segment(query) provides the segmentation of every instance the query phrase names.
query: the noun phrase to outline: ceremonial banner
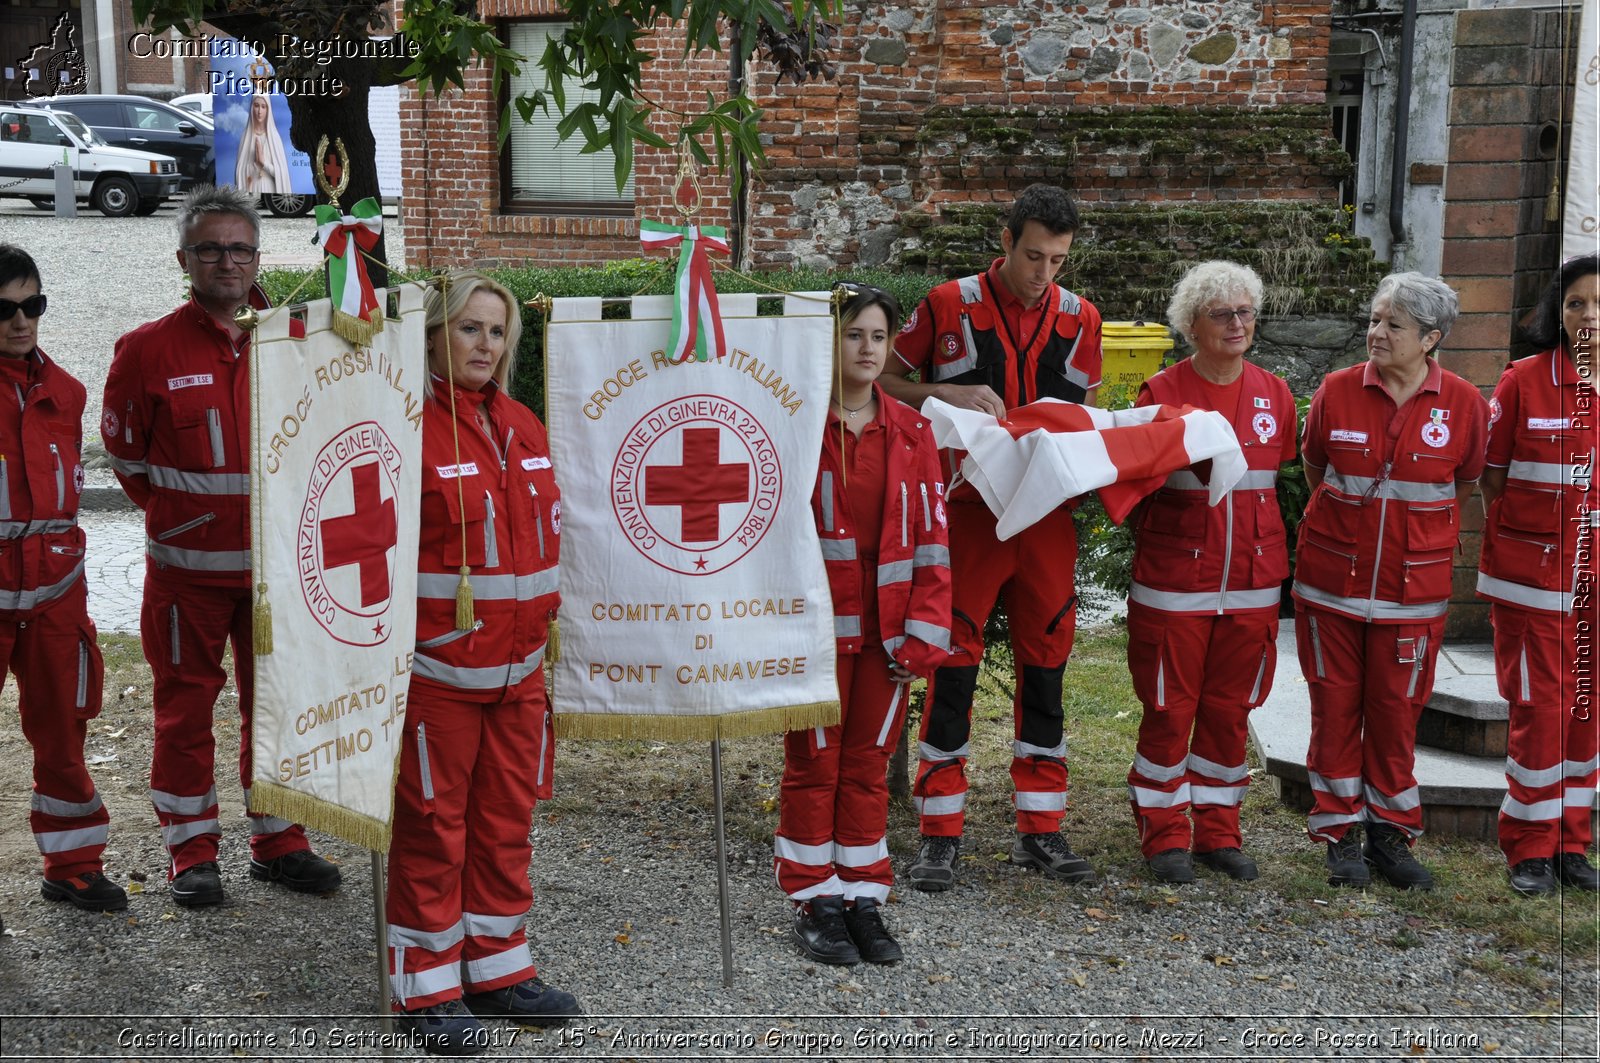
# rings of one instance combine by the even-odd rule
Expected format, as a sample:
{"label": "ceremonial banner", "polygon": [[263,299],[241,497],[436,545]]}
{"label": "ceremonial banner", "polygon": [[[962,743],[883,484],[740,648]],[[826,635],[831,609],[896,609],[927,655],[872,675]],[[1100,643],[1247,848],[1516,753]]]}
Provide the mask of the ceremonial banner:
{"label": "ceremonial banner", "polygon": [[423,290],[411,283],[397,290],[399,321],[391,317],[369,348],[355,348],[332,331],[328,299],[305,307],[304,339],[291,338],[291,307],[263,312],[252,350],[257,427],[252,466],[252,529],[256,590],[270,607],[270,652],[258,646],[255,662],[254,757],[250,809],[300,822],[378,852],[388,849],[393,790],[414,641],[423,402],[426,390]]}
{"label": "ceremonial banner", "polygon": [[1562,260],[1600,250],[1600,230],[1597,226],[1597,217],[1600,213],[1600,0],[1583,0],[1577,48],[1576,78],[1571,125],[1571,141],[1565,203]]}
{"label": "ceremonial banner", "polygon": [[720,299],[727,351],[705,362],[675,360],[667,348],[674,315],[669,297],[635,297],[630,320],[602,319],[600,299],[555,299],[547,333],[547,402],[552,458],[563,495],[561,652],[555,673],[556,733],[578,737],[716,738],[804,728],[838,721],[832,605],[811,509],[829,390],[833,325],[827,293],[785,296],[785,317],[757,317],[755,295],[725,295]]}
{"label": "ceremonial banner", "polygon": [[1003,422],[986,413],[960,409],[930,397],[922,407],[940,445],[968,452],[960,467],[961,478],[973,485],[997,518],[996,536],[1003,541],[1032,525],[1066,500],[1098,489],[1109,516],[1119,524],[1140,498],[1159,487],[1168,474],[1200,461],[1211,460],[1210,501],[1215,506],[1246,472],[1246,463],[1233,428],[1220,413],[1155,405],[1111,412],[1048,398],[1010,411]]}

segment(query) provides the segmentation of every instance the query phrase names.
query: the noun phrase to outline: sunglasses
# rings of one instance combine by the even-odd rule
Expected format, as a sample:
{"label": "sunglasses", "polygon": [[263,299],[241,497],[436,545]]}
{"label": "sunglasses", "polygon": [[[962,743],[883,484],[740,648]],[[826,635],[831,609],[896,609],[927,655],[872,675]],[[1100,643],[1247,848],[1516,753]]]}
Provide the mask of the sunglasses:
{"label": "sunglasses", "polygon": [[19,310],[29,319],[36,319],[42,316],[47,307],[47,298],[45,294],[39,293],[19,301],[0,299],[0,321],[10,321]]}

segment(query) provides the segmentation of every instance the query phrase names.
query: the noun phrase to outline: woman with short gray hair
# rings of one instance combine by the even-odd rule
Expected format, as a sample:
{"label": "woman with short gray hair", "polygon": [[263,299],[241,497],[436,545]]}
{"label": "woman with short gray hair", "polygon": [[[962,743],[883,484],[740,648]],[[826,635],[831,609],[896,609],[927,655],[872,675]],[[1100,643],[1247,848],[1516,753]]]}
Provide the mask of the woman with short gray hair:
{"label": "woman with short gray hair", "polygon": [[[1298,652],[1311,697],[1311,734],[1307,762],[1313,797],[1308,833],[1326,844],[1330,884],[1363,887],[1370,881],[1369,865],[1396,888],[1432,889],[1432,875],[1410,852],[1424,825],[1414,770],[1416,725],[1430,693],[1452,585],[1452,564],[1461,526],[1460,511],[1483,469],[1488,409],[1476,387],[1441,367],[1433,355],[1458,316],[1457,296],[1442,282],[1413,272],[1384,277],[1372,301],[1366,340],[1368,362],[1330,374],[1313,397],[1302,442],[1306,479],[1313,492],[1300,528],[1294,587]],[[1360,840],[1363,822],[1369,831],[1364,851]]]}
{"label": "woman with short gray hair", "polygon": [[1193,468],[1173,474],[1144,508],[1138,526],[1128,610],[1129,668],[1144,710],[1136,754],[1128,779],[1143,855],[1158,882],[1193,882],[1195,862],[1238,880],[1255,880],[1258,866],[1243,850],[1239,813],[1249,780],[1245,751],[1248,712],[1265,700],[1272,686],[1281,586],[1288,574],[1286,539],[1274,485],[1280,465],[1295,458],[1295,401],[1285,381],[1244,359],[1253,342],[1264,285],[1252,269],[1231,262],[1208,260],[1191,268],[1175,288],[1168,310],[1170,323],[1195,349],[1194,354],[1145,382],[1137,404],[1187,405],[1219,412],[1233,425],[1250,469],[1216,507],[1209,505],[1209,485]]}

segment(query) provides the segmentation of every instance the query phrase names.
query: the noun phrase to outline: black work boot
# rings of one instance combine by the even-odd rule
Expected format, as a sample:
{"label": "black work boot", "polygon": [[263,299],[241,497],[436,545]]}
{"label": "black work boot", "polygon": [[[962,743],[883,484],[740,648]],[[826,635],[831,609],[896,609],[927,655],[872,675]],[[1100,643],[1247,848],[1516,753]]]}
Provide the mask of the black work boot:
{"label": "black work boot", "polygon": [[1352,824],[1338,841],[1328,843],[1326,861],[1330,885],[1364,888],[1370,884],[1370,873],[1362,855],[1360,824]]}
{"label": "black work boot", "polygon": [[849,936],[857,948],[861,959],[874,964],[893,964],[903,959],[903,949],[889,933],[882,920],[879,902],[870,898],[858,898],[853,907],[845,909],[843,917]]}
{"label": "black work boot", "polygon": [[1552,859],[1545,857],[1539,857],[1520,861],[1510,869],[1510,885],[1514,891],[1524,896],[1537,896],[1553,894],[1556,889],[1556,882]]}
{"label": "black work boot", "polygon": [[1372,823],[1368,831],[1368,840],[1364,852],[1367,862],[1396,889],[1432,890],[1434,884],[1431,874],[1414,856],[1406,833],[1398,827],[1383,823]]}
{"label": "black work boot", "polygon": [[1147,859],[1147,864],[1154,878],[1161,883],[1183,884],[1195,882],[1195,877],[1192,860],[1188,849],[1172,848],[1160,852]]}
{"label": "black work boot", "polygon": [[91,911],[113,911],[126,909],[128,905],[126,892],[99,871],[89,871],[76,876],[60,879],[45,879],[41,886],[41,896],[53,900],[64,900],[81,909]]}
{"label": "black work boot", "polygon": [[1555,862],[1555,875],[1562,885],[1589,891],[1600,890],[1600,875],[1581,852],[1562,852]]}
{"label": "black work boot", "polygon": [[1259,877],[1259,870],[1255,861],[1247,854],[1237,847],[1224,847],[1208,851],[1198,851],[1194,853],[1194,861],[1212,870],[1221,871],[1236,881],[1253,881]]}
{"label": "black work boot", "polygon": [[792,931],[793,938],[799,950],[809,958],[821,963],[837,965],[855,965],[862,957],[847,928],[844,916],[843,898],[839,896],[814,897],[809,903],[795,908]]}
{"label": "black work boot", "polygon": [[1012,864],[1037,869],[1047,876],[1075,884],[1095,884],[1096,874],[1088,861],[1071,850],[1063,836],[1056,832],[1043,833],[1025,833],[1017,835],[1010,857]]}

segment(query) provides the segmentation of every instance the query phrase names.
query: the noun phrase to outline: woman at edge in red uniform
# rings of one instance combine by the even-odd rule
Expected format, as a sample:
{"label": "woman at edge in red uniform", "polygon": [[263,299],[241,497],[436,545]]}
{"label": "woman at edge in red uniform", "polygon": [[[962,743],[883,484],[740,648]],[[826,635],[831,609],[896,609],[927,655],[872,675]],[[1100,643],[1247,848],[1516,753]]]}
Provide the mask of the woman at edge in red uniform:
{"label": "woman at edge in red uniform", "polygon": [[939,457],[929,425],[917,412],[891,398],[876,384],[899,326],[899,305],[892,295],[875,288],[847,283],[839,288],[841,337],[813,507],[833,599],[841,723],[787,734],[774,862],[778,884],[795,904],[793,937],[802,954],[824,964],[895,963],[904,955],[880,917],[893,877],[886,839],[888,793],[885,772],[904,718],[907,683],[930,674],[948,654],[950,615],[949,554]]}
{"label": "woman at edge in red uniform", "polygon": [[[542,668],[550,621],[557,612],[560,502],[544,427],[535,414],[505,393],[520,330],[520,311],[510,291],[478,272],[452,274],[446,291],[430,290],[425,306],[431,391],[425,408],[416,644],[396,794],[386,902],[391,985],[402,1028],[419,1035],[426,1051],[457,1056],[483,1052],[489,1040],[477,1017],[504,1018],[523,1025],[555,1024],[580,1013],[574,995],[546,985],[536,975],[524,932],[531,899],[529,835],[535,800],[551,796],[552,727]],[[463,578],[472,586],[472,619],[463,618],[456,593]]]}
{"label": "woman at edge in red uniform", "polygon": [[1591,487],[1596,451],[1597,406],[1594,346],[1600,326],[1600,253],[1568,260],[1551,281],[1525,334],[1543,352],[1508,365],[1492,400],[1487,461],[1482,486],[1487,512],[1477,593],[1490,600],[1498,686],[1510,709],[1506,771],[1508,791],[1499,815],[1498,832],[1514,891],[1529,896],[1553,893],[1557,883],[1590,891],[1600,890],[1600,877],[1587,860],[1597,772],[1597,704],[1592,680],[1580,687],[1580,675],[1594,676],[1596,621],[1595,514],[1600,508]]}
{"label": "woman at edge in red uniform", "polygon": [[1275,490],[1278,468],[1295,457],[1296,405],[1285,381],[1244,359],[1254,340],[1256,314],[1263,297],[1263,283],[1252,269],[1225,261],[1208,261],[1190,268],[1174,290],[1168,309],[1169,323],[1196,349],[1194,354],[1144,383],[1136,405],[1157,403],[1219,411],[1235,426],[1249,470],[1219,506],[1208,505],[1208,485],[1193,468],[1174,473],[1145,507],[1137,535],[1128,611],[1128,666],[1144,711],[1133,765],[1127,780],[1145,859],[1157,881],[1192,882],[1194,861],[1241,881],[1258,878],[1257,863],[1241,849],[1240,809],[1249,781],[1246,751],[1248,712],[1264,702],[1272,687],[1282,582],[1289,576],[1286,537]]}
{"label": "woman at edge in red uniform", "polygon": [[1313,797],[1307,833],[1326,844],[1330,884],[1364,888],[1370,881],[1369,865],[1396,888],[1432,889],[1432,875],[1410,852],[1423,827],[1420,793],[1414,776],[1416,725],[1432,690],[1451,588],[1461,509],[1482,471],[1488,407],[1475,386],[1440,367],[1433,354],[1456,320],[1459,305],[1454,291],[1437,279],[1411,272],[1385,276],[1374,295],[1366,338],[1368,362],[1329,374],[1312,398],[1301,449],[1311,497],[1299,530],[1295,583],[1297,650],[1312,702],[1307,766]]}

